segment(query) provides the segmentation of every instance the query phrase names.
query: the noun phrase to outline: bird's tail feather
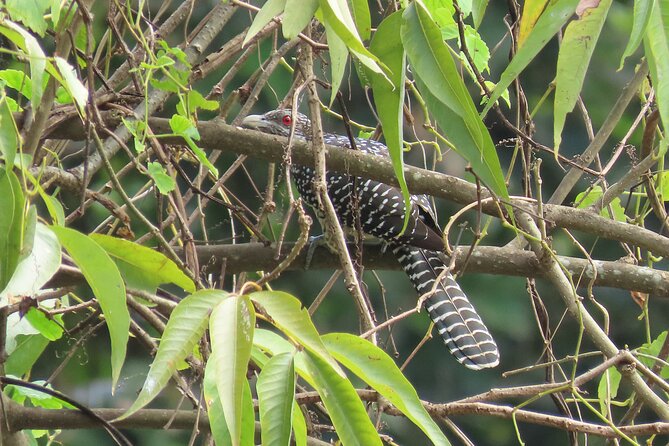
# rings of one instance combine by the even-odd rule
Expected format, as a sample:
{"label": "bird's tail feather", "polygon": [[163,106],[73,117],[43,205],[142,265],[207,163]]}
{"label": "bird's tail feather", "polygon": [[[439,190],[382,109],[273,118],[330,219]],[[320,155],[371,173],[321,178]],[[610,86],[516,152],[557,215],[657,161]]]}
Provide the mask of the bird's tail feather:
{"label": "bird's tail feather", "polygon": [[[441,253],[405,245],[396,245],[392,249],[420,296],[427,295],[424,305],[436,327],[450,351],[460,363],[471,369],[476,370],[498,366],[499,361],[499,353],[495,342],[482,320],[451,274],[447,270],[447,257]],[[439,279],[440,283],[434,283]]]}

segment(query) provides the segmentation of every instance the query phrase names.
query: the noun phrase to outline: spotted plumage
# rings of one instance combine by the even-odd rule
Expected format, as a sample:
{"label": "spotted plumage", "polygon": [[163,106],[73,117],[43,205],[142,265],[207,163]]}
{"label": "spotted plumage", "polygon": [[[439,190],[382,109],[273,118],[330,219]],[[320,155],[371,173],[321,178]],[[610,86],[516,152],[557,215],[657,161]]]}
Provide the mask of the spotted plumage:
{"label": "spotted plumage", "polygon": [[[499,354],[495,342],[472,305],[447,269],[448,259],[442,252],[444,246],[441,232],[436,222],[436,216],[427,195],[412,195],[409,224],[402,234],[402,228],[404,220],[405,204],[400,190],[386,184],[337,172],[327,172],[326,179],[328,193],[342,225],[350,227],[354,225],[354,212],[358,212],[363,232],[387,241],[418,294],[425,297],[424,305],[436,327],[450,351],[459,362],[472,369],[495,367],[499,361]],[[243,126],[278,135],[289,136],[292,128],[295,137],[309,140],[311,136],[311,127],[309,119],[305,115],[281,108],[262,115],[249,115],[243,122]],[[318,203],[313,187],[314,171],[310,166],[292,165],[291,172],[301,196],[311,206],[317,209]],[[384,157],[389,156],[387,147],[380,142],[368,139],[356,138],[355,143],[357,149],[369,154]],[[323,136],[325,144],[346,149],[352,149],[348,136],[327,133]],[[357,188],[358,205],[356,210],[351,202],[354,188]]]}

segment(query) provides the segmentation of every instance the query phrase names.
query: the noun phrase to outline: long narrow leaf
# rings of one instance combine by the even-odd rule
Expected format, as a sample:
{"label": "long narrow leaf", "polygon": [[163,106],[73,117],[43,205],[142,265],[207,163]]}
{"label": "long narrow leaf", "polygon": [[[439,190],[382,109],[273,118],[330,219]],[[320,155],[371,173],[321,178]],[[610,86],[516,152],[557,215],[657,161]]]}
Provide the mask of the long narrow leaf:
{"label": "long narrow leaf", "polygon": [[268,0],[255,17],[243,41],[242,46],[244,46],[266,25],[283,11],[286,4],[286,0]]}
{"label": "long narrow leaf", "polygon": [[519,49],[512,60],[502,74],[499,81],[492,92],[491,96],[483,110],[482,115],[484,117],[492,106],[506,90],[519,74],[523,71],[539,52],[557,33],[560,29],[571,17],[574,13],[580,0],[557,0],[548,6],[531,30],[524,43]]}
{"label": "long narrow leaf", "polygon": [[217,377],[213,361],[209,361],[206,365],[205,370],[205,375],[203,380],[204,394],[207,407],[207,414],[209,419],[211,432],[214,438],[216,446],[231,446],[232,444],[220,399],[216,385],[216,381]]}
{"label": "long narrow leaf", "polygon": [[401,31],[403,42],[421,92],[425,98],[428,108],[455,147],[456,151],[470,163],[474,171],[491,191],[502,198],[509,198],[500,163],[491,136],[480,118],[452,57],[442,38],[440,30],[420,3],[411,4],[404,12]]}
{"label": "long narrow leaf", "polygon": [[423,431],[430,439],[434,445],[450,445],[449,441],[429,415],[421,403],[415,390],[411,384],[404,376],[395,363],[385,352],[366,340],[350,334],[342,333],[334,333],[322,336],[324,343],[332,355],[346,367],[386,398],[401,411]]}
{"label": "long narrow leaf", "polygon": [[274,325],[293,339],[301,344],[303,347],[319,357],[326,362],[343,377],[345,375],[343,371],[329,353],[323,344],[317,331],[307,311],[298,299],[286,293],[277,291],[263,291],[250,294],[250,298],[264,309]]}
{"label": "long narrow leaf", "polygon": [[243,431],[242,414],[244,386],[247,382],[246,375],[251,352],[255,323],[255,314],[253,306],[247,296],[238,296],[234,295],[224,300],[215,307],[209,320],[212,349],[210,361],[214,361],[216,377],[216,384],[232,441],[233,446],[240,446]]}
{"label": "long narrow leaf", "polygon": [[611,0],[601,0],[596,7],[588,8],[581,12],[580,18],[571,22],[568,26],[564,34],[558,57],[557,66],[555,99],[554,106],[554,150],[557,157],[561,141],[561,136],[567,114],[571,112],[576,105],[592,55],[611,5]]}
{"label": "long narrow leaf", "polygon": [[49,227],[56,235],[81,271],[99,303],[110,333],[111,345],[112,391],[118,381],[121,369],[125,359],[129,334],[130,318],[126,302],[126,293],[125,286],[117,267],[105,251],[96,242],[86,235],[72,229],[58,226]]}
{"label": "long narrow leaf", "polygon": [[661,119],[665,128],[669,125],[669,0],[658,0],[655,5],[648,24],[646,34],[644,39],[645,53],[648,61],[651,77],[655,91],[657,104]]}
{"label": "long narrow leaf", "polygon": [[284,37],[289,40],[295,38],[298,34],[304,30],[306,26],[310,23],[319,5],[319,0],[286,0],[282,24],[282,29]]}
{"label": "long narrow leaf", "polygon": [[150,402],[161,392],[177,369],[178,364],[191,354],[196,344],[203,335],[208,323],[208,317],[213,307],[227,298],[227,293],[219,290],[201,290],[186,297],[175,307],[165,327],[158,350],[147,375],[145,382],[139,395],[121,419],[126,418]]}
{"label": "long narrow leaf", "polygon": [[370,71],[367,75],[371,81],[376,109],[383,131],[387,147],[388,147],[395,174],[397,178],[404,198],[406,210],[403,229],[405,229],[411,215],[410,196],[404,175],[403,150],[403,108],[404,104],[406,55],[402,43],[400,31],[402,20],[402,11],[397,11],[383,20],[377,29],[370,44],[370,49],[379,59],[384,61],[390,70],[390,84],[381,76]]}
{"label": "long narrow leaf", "polygon": [[258,378],[257,385],[262,441],[262,446],[288,446],[290,443],[292,415],[295,387],[295,373],[293,357],[293,353],[282,353],[271,358],[265,365]]}
{"label": "long narrow leaf", "polygon": [[337,373],[329,364],[307,350],[297,354],[304,355],[306,364],[315,381],[315,388],[321,397],[343,446],[381,446],[382,443],[366,412],[364,407],[351,382]]}
{"label": "long narrow leaf", "polygon": [[21,247],[23,240],[24,215],[25,199],[19,181],[13,171],[0,168],[0,209],[3,209],[0,213],[0,290],[4,290],[16,270],[21,252]]}
{"label": "long narrow leaf", "polygon": [[630,56],[634,53],[641,43],[645,34],[649,20],[655,4],[655,0],[634,0],[633,21],[633,27],[626,47],[620,61],[619,71],[623,66],[626,58]]}

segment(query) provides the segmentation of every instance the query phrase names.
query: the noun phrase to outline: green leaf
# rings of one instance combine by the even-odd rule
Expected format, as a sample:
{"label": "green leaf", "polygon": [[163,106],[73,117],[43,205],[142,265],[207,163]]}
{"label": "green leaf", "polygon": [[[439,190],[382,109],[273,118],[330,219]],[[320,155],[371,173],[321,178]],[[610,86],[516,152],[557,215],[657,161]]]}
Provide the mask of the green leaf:
{"label": "green leaf", "polygon": [[472,16],[474,23],[474,27],[478,29],[483,19],[487,7],[490,0],[473,0],[472,9]]}
{"label": "green leaf", "polygon": [[343,371],[330,355],[321,340],[308,312],[297,298],[287,293],[278,291],[263,291],[252,293],[249,297],[264,310],[271,319],[270,322],[287,335],[327,363],[342,376],[346,376]]}
{"label": "green leaf", "polygon": [[176,371],[178,364],[190,355],[207,327],[209,314],[216,305],[224,301],[228,296],[227,292],[216,290],[201,290],[184,298],[174,309],[165,327],[158,350],[152,363],[141,391],[138,397],[120,419],[126,418],[153,400],[162,390]]}
{"label": "green leaf", "polygon": [[55,58],[56,65],[62,76],[63,81],[63,85],[68,92],[72,97],[79,108],[81,113],[85,115],[85,109],[88,99],[88,90],[78,78],[74,68],[65,60],[57,56]]}
{"label": "green leaf", "polygon": [[150,248],[141,245],[127,240],[102,234],[91,234],[91,238],[111,256],[116,259],[119,259],[153,275],[157,283],[161,284],[166,283],[172,283],[191,293],[195,291],[195,285],[191,279],[183,273],[175,263],[163,254]]}
{"label": "green leaf", "polygon": [[5,168],[9,169],[13,168],[16,154],[18,147],[18,131],[13,118],[11,107],[9,101],[9,97],[5,95],[4,90],[0,92],[0,153],[5,162]]}
{"label": "green leaf", "polygon": [[[658,337],[650,343],[644,343],[638,350],[639,352],[654,358],[659,357],[660,351],[666,340],[667,334],[667,330],[658,335]],[[640,356],[639,359],[643,364],[650,368],[652,368],[655,364],[655,360],[647,357]],[[664,379],[669,379],[669,366],[664,366],[660,372],[660,376]]]}
{"label": "green leaf", "polygon": [[[271,355],[276,355],[284,353],[289,353],[294,354],[296,347],[288,341],[276,333],[265,329],[257,328],[254,333],[254,348],[252,351],[254,362],[262,368],[268,360],[266,355],[261,352],[265,352]],[[309,385],[314,386],[314,382],[304,362],[304,356],[296,355],[294,359],[295,368],[298,373]]]}
{"label": "green leaf", "polygon": [[284,14],[282,20],[282,29],[284,38],[290,40],[294,38],[308,26],[314,16],[319,5],[319,0],[286,0]]}
{"label": "green leaf", "polygon": [[[656,95],[656,100],[664,128],[669,128],[669,1],[665,0],[656,1],[648,23],[644,39],[645,53],[648,61],[651,77]],[[661,157],[665,153],[660,153]]]}
{"label": "green leaf", "polygon": [[390,84],[379,74],[369,71],[367,75],[371,82],[376,111],[383,129],[384,137],[389,151],[395,174],[400,185],[405,205],[404,231],[409,221],[411,210],[410,196],[404,175],[403,148],[403,115],[406,56],[401,39],[400,30],[402,23],[402,11],[397,11],[383,20],[377,29],[370,44],[370,49],[379,59],[384,61],[390,70]]}
{"label": "green leaf", "polygon": [[45,313],[33,307],[32,306],[24,316],[37,331],[50,341],[56,341],[62,337],[63,329],[59,323],[47,317]]}
{"label": "green leaf", "polygon": [[[603,196],[603,191],[600,186],[595,186],[578,194],[575,199],[576,208],[586,208],[597,202]],[[625,211],[620,198],[616,197],[609,205],[613,213],[613,218],[607,207],[601,210],[600,215],[605,217],[614,219],[621,222],[626,222]]]}
{"label": "green leaf", "polygon": [[274,18],[279,15],[280,15],[286,5],[286,0],[268,0],[256,15],[243,41],[242,46],[244,46],[266,25]]}
{"label": "green leaf", "polygon": [[554,153],[557,158],[561,141],[561,136],[567,114],[573,110],[577,102],[592,55],[611,5],[611,0],[601,0],[596,7],[585,9],[577,20],[573,20],[566,28],[558,56],[557,67],[554,109]]}
{"label": "green leaf", "polygon": [[523,5],[523,9],[520,20],[518,46],[521,47],[527,39],[530,33],[534,28],[539,18],[545,9],[548,2],[548,0],[526,0]]}
{"label": "green leaf", "polygon": [[4,5],[12,20],[19,21],[42,37],[43,37],[47,28],[47,23],[44,17],[44,13],[49,6],[50,0],[5,0]]}
{"label": "green leaf", "polygon": [[3,212],[0,212],[0,290],[4,290],[12,277],[18,265],[23,239],[24,223],[25,199],[18,179],[12,170],[8,171],[0,168],[0,208]]}
{"label": "green leaf", "polygon": [[620,63],[619,70],[622,69],[626,58],[630,56],[634,53],[641,43],[647,28],[648,23],[652,13],[655,0],[634,0],[633,27],[626,47],[621,58]]}
{"label": "green leaf", "polygon": [[483,111],[480,115],[485,116],[489,110],[499,97],[510,85],[535,57],[539,52],[553,37],[570,18],[574,13],[580,0],[556,0],[549,5],[532,28],[523,44],[519,48],[516,54],[502,74],[498,83]]}
{"label": "green leaf", "polygon": [[35,104],[39,104],[41,100],[43,91],[43,80],[47,65],[47,60],[45,55],[35,37],[18,25],[5,19],[0,24],[0,32],[27,54],[30,64],[30,77],[32,81],[32,86],[31,101]]}
{"label": "green leaf", "polygon": [[324,20],[328,22],[333,29],[354,55],[368,68],[374,72],[384,75],[381,61],[369,51],[364,46],[358,33],[346,0],[320,0],[320,4],[323,14]]}
{"label": "green leaf", "polygon": [[369,39],[371,35],[371,18],[368,0],[351,0],[351,10],[356,27],[360,36],[363,41]]}
{"label": "green leaf", "polygon": [[25,97],[30,100],[32,95],[32,80],[22,71],[10,69],[0,70],[0,79],[4,80],[7,86],[21,93]]}
{"label": "green leaf", "polygon": [[497,153],[489,133],[478,114],[474,104],[462,80],[458,69],[447,47],[443,41],[439,29],[420,3],[412,3],[404,12],[401,30],[403,42],[421,93],[426,101],[428,108],[450,141],[454,144],[456,151],[470,163],[474,171],[488,188],[494,193],[504,199],[508,199],[508,193]]}
{"label": "green leaf", "polygon": [[170,192],[174,190],[176,186],[176,182],[166,171],[164,167],[160,163],[156,162],[148,162],[148,173],[155,183],[158,189],[161,194],[166,195]]}
{"label": "green leaf", "polygon": [[185,116],[194,114],[199,109],[211,111],[217,110],[219,107],[219,102],[212,100],[208,100],[200,93],[196,90],[189,90],[187,94],[180,96],[180,101],[177,105],[177,111],[179,115]]}
{"label": "green leaf", "polygon": [[262,441],[263,446],[283,445],[288,446],[290,441],[292,413],[295,389],[295,371],[292,353],[281,353],[271,358],[264,366],[258,378],[257,385]]}
{"label": "green leaf", "polygon": [[326,408],[343,446],[366,446],[383,445],[367,414],[364,406],[351,382],[339,374],[330,365],[308,350],[297,353],[304,356],[306,364],[315,382],[315,389],[319,394]]}
{"label": "green leaf", "polygon": [[187,118],[181,115],[175,114],[170,118],[169,123],[170,127],[175,134],[183,137],[187,137],[194,140],[199,140],[200,136],[198,131],[195,125]]}
{"label": "green leaf", "polygon": [[411,384],[404,376],[393,360],[382,350],[365,339],[346,333],[335,333],[322,336],[323,342],[334,357],[346,367],[387,399],[421,429],[430,439],[433,445],[451,445],[447,439],[422,405],[415,390]]}
{"label": "green leaf", "polygon": [[292,412],[292,416],[293,436],[296,446],[307,446],[307,429],[305,417],[296,401],[293,400]]}
{"label": "green leaf", "polygon": [[232,441],[235,446],[240,445],[243,430],[242,421],[242,409],[244,387],[247,383],[246,375],[251,352],[255,323],[255,312],[248,296],[240,296],[234,295],[224,300],[215,307],[209,320],[212,349],[210,361],[214,361],[216,373],[216,384]]}
{"label": "green leaf", "polygon": [[617,395],[621,378],[621,373],[614,367],[607,369],[601,377],[598,387],[598,396],[601,414],[608,418],[608,407],[611,401],[614,400]]}
{"label": "green leaf", "polygon": [[16,348],[9,355],[5,364],[5,374],[12,375],[21,377],[28,373],[46,348],[50,341],[40,334],[35,335],[21,335],[16,337]]}
{"label": "green leaf", "polygon": [[250,387],[249,380],[244,376],[243,383],[243,394],[241,412],[242,410],[241,435],[239,444],[242,446],[255,446],[255,414],[253,398]]}
{"label": "green leaf", "polygon": [[333,29],[329,22],[323,19],[323,23],[326,31],[330,59],[331,77],[331,90],[330,107],[331,107],[336,97],[341,85],[345,73],[348,57],[348,49],[344,43]]}
{"label": "green leaf", "polygon": [[57,226],[50,227],[81,271],[97,299],[106,321],[110,333],[111,347],[112,391],[118,381],[126,354],[130,323],[130,318],[126,302],[126,293],[124,284],[117,267],[102,247],[91,238],[73,229]]}
{"label": "green leaf", "polygon": [[208,361],[205,368],[205,373],[203,382],[205,399],[211,432],[214,438],[216,446],[231,446],[232,444],[223,409],[216,385],[216,374],[213,361]]}

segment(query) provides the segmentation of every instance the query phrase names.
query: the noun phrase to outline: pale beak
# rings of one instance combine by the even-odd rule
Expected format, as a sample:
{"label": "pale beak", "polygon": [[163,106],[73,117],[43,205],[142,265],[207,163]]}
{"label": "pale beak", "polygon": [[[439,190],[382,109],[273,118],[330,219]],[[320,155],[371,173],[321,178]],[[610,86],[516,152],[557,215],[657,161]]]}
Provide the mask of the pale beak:
{"label": "pale beak", "polygon": [[249,115],[243,119],[242,123],[242,127],[247,128],[261,130],[265,125],[265,123],[263,115]]}

